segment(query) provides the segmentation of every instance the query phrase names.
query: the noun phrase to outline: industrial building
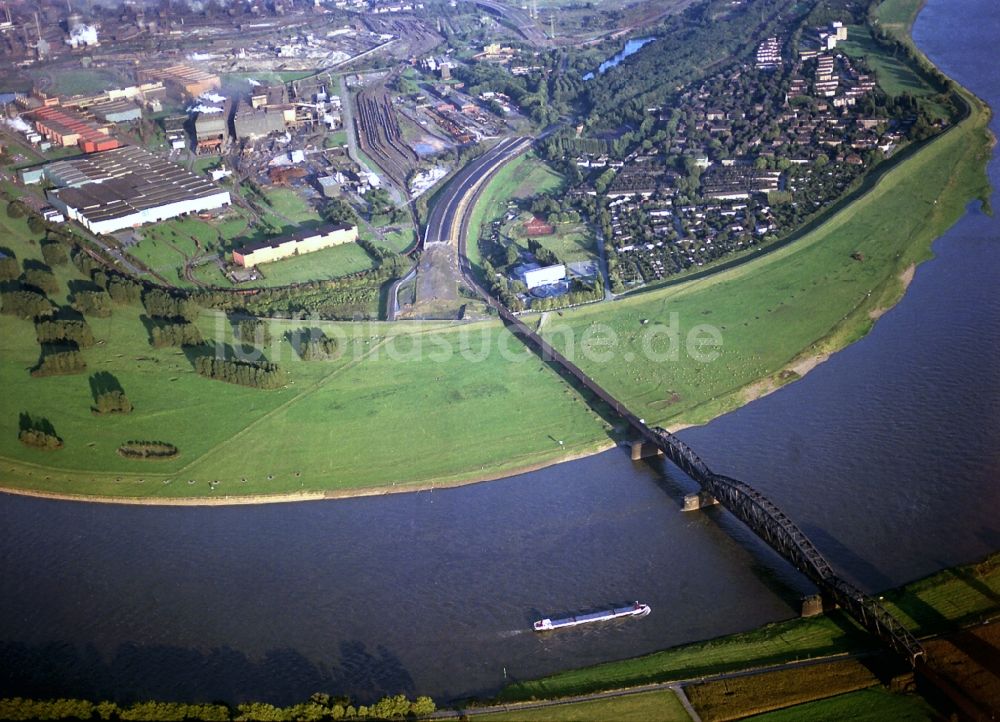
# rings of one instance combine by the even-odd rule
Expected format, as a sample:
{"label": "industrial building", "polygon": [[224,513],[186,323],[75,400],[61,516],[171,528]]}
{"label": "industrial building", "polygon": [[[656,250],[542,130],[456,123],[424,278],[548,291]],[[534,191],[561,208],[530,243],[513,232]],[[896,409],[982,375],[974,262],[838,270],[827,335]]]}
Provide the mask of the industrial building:
{"label": "industrial building", "polygon": [[126,100],[111,100],[92,105],[88,109],[95,117],[107,123],[119,123],[140,120],[142,116],[141,108],[134,103]]}
{"label": "industrial building", "polygon": [[195,118],[195,133],[196,147],[198,151],[220,149],[229,140],[229,120],[232,113],[232,102],[227,99],[221,107],[202,105],[203,109]]}
{"label": "industrial building", "polygon": [[46,192],[49,202],[69,219],[77,221],[93,233],[106,234],[125,228],[161,221],[182,215],[216,209],[231,204],[230,194],[205,178],[135,146],[126,146],[76,159],[56,161],[45,166],[45,177],[57,187]]}
{"label": "industrial building", "polygon": [[53,144],[65,147],[77,145],[86,153],[90,153],[117,148],[120,144],[117,140],[109,136],[109,129],[75,109],[53,105],[39,108],[31,112],[29,116],[39,133],[48,138]]}
{"label": "industrial building", "polygon": [[531,268],[530,266],[524,267],[523,274],[524,282],[529,290],[542,286],[559,282],[564,280],[566,276],[566,269],[563,264],[551,265],[553,266]]}
{"label": "industrial building", "polygon": [[268,106],[256,108],[242,100],[238,104],[234,117],[234,130],[236,138],[254,140],[265,137],[273,133],[284,132],[288,125],[295,122],[295,106],[287,105]]}
{"label": "industrial building", "polygon": [[357,226],[339,225],[330,225],[293,235],[271,239],[253,244],[234,250],[233,259],[236,264],[245,267],[253,266],[342,244],[356,241],[358,237]]}
{"label": "industrial building", "polygon": [[179,64],[166,67],[143,69],[137,72],[139,82],[162,81],[167,89],[178,95],[196,97],[217,89],[221,87],[221,81],[219,76],[184,64]]}

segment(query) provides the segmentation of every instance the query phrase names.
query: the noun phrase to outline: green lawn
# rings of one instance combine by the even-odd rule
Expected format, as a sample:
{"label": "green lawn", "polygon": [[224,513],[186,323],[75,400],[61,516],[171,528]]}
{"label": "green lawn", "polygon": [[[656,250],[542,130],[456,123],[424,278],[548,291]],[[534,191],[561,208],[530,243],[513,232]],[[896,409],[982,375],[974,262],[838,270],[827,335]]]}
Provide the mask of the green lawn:
{"label": "green lawn", "polygon": [[620,722],[689,722],[690,718],[673,691],[663,690],[598,700],[574,703],[537,709],[517,710],[487,714],[475,717],[488,722],[606,722],[611,719]]}
{"label": "green lawn", "polygon": [[288,219],[294,224],[309,222],[320,222],[320,218],[317,212],[298,194],[291,188],[272,187],[265,190],[264,194],[269,205],[275,210],[278,215]]}
{"label": "green lawn", "polygon": [[[839,42],[838,47],[851,57],[863,57],[875,73],[879,85],[889,96],[898,96],[906,92],[917,97],[930,98],[937,93],[909,64],[888,54],[876,43],[867,26],[849,26],[848,40]],[[948,117],[947,110],[935,102],[930,105],[938,117],[944,119]]]}
{"label": "green lawn", "polygon": [[98,69],[60,69],[56,72],[47,73],[43,70],[34,72],[33,77],[40,77],[45,74],[52,78],[53,83],[51,87],[45,88],[46,92],[62,95],[95,94],[122,85],[115,75]]}
{"label": "green lawn", "polygon": [[892,693],[880,687],[873,688],[849,693],[838,696],[748,718],[754,722],[843,722],[847,720],[854,722],[884,722],[888,720],[895,722],[927,722],[941,718],[920,696]]}
{"label": "green lawn", "polygon": [[309,280],[318,280],[334,278],[374,268],[374,263],[369,255],[357,243],[348,243],[258,266],[264,278],[260,281],[247,283],[246,287],[261,286],[281,286]]}
{"label": "green lawn", "polygon": [[648,655],[564,672],[544,678],[510,685],[498,698],[502,701],[555,698],[664,681],[679,680],[821,656],[871,647],[875,642],[841,614],[827,616],[794,620],[768,625],[757,630],[678,647]]}

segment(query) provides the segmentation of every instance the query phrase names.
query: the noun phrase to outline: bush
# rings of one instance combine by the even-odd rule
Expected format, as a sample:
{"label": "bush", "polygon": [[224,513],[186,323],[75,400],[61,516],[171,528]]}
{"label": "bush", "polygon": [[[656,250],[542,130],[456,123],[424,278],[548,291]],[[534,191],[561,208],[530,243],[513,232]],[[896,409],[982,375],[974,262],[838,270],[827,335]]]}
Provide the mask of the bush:
{"label": "bush", "polygon": [[89,316],[100,318],[110,317],[112,314],[112,306],[110,296],[103,290],[83,290],[74,293],[72,304],[73,308],[82,314]]}
{"label": "bush", "polygon": [[24,283],[40,290],[47,294],[54,294],[58,292],[59,288],[58,282],[55,276],[50,270],[39,268],[30,268],[25,270],[24,275]]}
{"label": "bush", "polygon": [[24,217],[28,211],[27,207],[20,201],[15,200],[8,202],[6,209],[7,216],[10,218],[15,219]]}
{"label": "bush", "polygon": [[10,256],[2,255],[0,258],[0,281],[9,281],[17,279],[20,275],[20,268],[16,258]]}
{"label": "bush", "polygon": [[28,216],[27,224],[30,231],[38,235],[40,235],[44,233],[46,229],[45,221],[39,216],[33,213]]}
{"label": "bush", "polygon": [[129,414],[133,409],[133,405],[122,390],[110,390],[97,395],[95,406],[92,407],[92,412],[98,415],[115,414]]}
{"label": "bush", "polygon": [[21,443],[27,446],[43,450],[57,450],[63,447],[63,441],[53,433],[49,433],[39,429],[23,429],[18,433],[18,438]]}

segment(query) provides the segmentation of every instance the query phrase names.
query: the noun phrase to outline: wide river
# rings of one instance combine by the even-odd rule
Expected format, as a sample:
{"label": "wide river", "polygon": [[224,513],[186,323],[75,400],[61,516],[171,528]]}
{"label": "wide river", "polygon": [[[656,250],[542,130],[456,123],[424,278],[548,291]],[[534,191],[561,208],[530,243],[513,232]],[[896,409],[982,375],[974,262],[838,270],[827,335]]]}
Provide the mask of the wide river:
{"label": "wide river", "polygon": [[[505,682],[608,659],[625,657],[791,617],[807,584],[722,511],[682,515],[678,504],[693,483],[660,463],[633,465],[622,451],[611,452],[527,475],[459,489],[340,501],[234,508],[152,508],[95,505],[0,496],[0,695],[80,695],[94,698],[300,701],[316,690],[347,692],[364,699],[386,693],[426,693],[443,700],[494,691]],[[766,492],[801,525],[839,571],[873,592],[1000,549],[1000,221],[973,208],[935,247],[936,259],[921,266],[903,302],[882,318],[868,337],[818,367],[806,379],[683,436],[718,471],[743,478]],[[994,0],[930,0],[915,28],[916,41],[949,74],[1000,108],[1000,77],[994,66],[1000,19]],[[543,636],[527,631],[538,616],[593,609],[639,599],[653,606],[648,619]],[[1000,164],[993,161],[991,179],[1000,187]]]}

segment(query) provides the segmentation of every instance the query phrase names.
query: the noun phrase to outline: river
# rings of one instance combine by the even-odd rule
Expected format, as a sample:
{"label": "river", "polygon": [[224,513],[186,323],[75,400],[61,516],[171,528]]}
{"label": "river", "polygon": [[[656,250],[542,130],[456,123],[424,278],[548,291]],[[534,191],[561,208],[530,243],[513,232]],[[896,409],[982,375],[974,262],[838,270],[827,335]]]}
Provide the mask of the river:
{"label": "river", "polygon": [[[615,67],[628,57],[634,54],[647,44],[654,41],[656,37],[649,37],[647,38],[634,38],[627,41],[622,51],[601,63],[598,68],[597,73],[604,74],[608,70]],[[584,81],[592,79],[595,73],[590,72],[581,77]]]}
{"label": "river", "polygon": [[[243,701],[250,698],[289,704],[319,690],[351,693],[362,699],[402,691],[445,700],[494,691],[504,682],[607,659],[625,657],[791,617],[808,584],[723,511],[681,514],[680,500],[694,485],[662,462],[633,464],[617,450],[533,473],[458,489],[326,502],[231,508],[172,508],[93,505],[0,495],[0,694]],[[870,335],[815,369],[806,378],[707,425],[681,434],[715,469],[757,484],[798,522],[841,573],[873,592],[1000,549],[1000,344],[996,331],[1000,326],[1000,222],[971,205],[968,215],[934,245],[936,258],[920,267],[904,300],[880,320]],[[1000,77],[991,67],[1000,21],[992,0],[930,0],[915,28],[916,41],[944,70],[998,108]],[[528,631],[533,619],[637,600],[653,606],[648,618],[543,636]],[[989,167],[994,187],[1000,187],[1000,163]]]}

